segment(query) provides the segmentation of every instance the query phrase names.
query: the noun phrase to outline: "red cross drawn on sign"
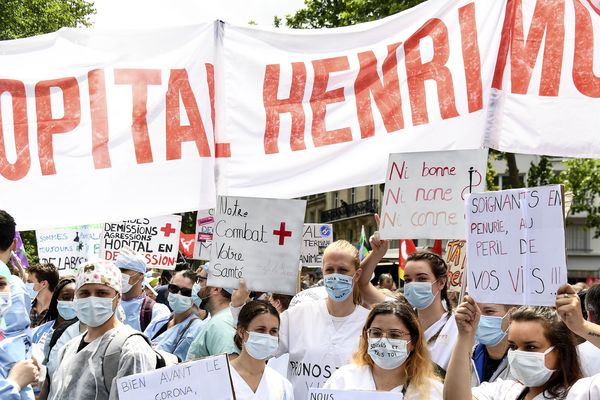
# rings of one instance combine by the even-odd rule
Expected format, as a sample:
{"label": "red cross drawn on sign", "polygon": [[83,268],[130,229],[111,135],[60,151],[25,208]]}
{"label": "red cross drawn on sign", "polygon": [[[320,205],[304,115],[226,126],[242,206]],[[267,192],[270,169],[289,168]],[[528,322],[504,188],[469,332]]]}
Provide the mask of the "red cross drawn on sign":
{"label": "red cross drawn on sign", "polygon": [[284,243],[285,237],[289,237],[293,236],[291,231],[286,231],[285,228],[285,222],[281,222],[279,230],[274,230],[272,235],[279,236],[279,245],[284,245]]}
{"label": "red cross drawn on sign", "polygon": [[165,237],[169,237],[170,235],[171,234],[176,232],[176,229],[172,227],[170,223],[167,223],[164,227],[160,229],[164,234]]}

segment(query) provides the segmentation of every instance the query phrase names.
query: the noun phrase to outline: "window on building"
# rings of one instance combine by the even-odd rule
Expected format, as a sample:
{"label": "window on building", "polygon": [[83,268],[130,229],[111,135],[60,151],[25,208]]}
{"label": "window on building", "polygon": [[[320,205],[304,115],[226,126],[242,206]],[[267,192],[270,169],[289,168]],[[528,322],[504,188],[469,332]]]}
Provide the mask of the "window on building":
{"label": "window on building", "polygon": [[580,224],[567,224],[565,233],[566,235],[567,251],[591,251],[591,246],[590,242],[591,240],[591,232],[584,225]]}
{"label": "window on building", "polygon": [[350,204],[352,204],[356,203],[356,189],[354,188],[353,187],[350,191]]}
{"label": "window on building", "polygon": [[[499,190],[507,189],[510,188],[510,180],[508,175],[506,174],[499,174],[494,177],[494,183],[498,186]],[[525,173],[520,173],[519,175],[519,179],[521,184],[520,187],[525,187],[526,177]]]}
{"label": "window on building", "polygon": [[375,187],[374,185],[370,185],[368,188],[369,192],[368,194],[368,198],[369,200],[373,200],[375,196]]}

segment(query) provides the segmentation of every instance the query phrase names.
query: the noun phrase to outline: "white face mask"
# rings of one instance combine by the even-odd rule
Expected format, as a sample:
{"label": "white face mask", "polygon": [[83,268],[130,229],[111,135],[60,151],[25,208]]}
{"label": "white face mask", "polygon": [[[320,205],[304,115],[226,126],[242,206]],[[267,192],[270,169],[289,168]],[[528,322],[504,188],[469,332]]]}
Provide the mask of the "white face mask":
{"label": "white face mask", "polygon": [[508,358],[511,374],[519,381],[528,387],[539,387],[544,385],[555,371],[547,368],[545,364],[545,356],[551,352],[554,348],[554,345],[542,353],[538,352],[529,352],[517,350],[508,350]]}
{"label": "white face mask", "polygon": [[113,306],[113,302],[114,298],[106,298],[91,296],[89,297],[80,299],[76,298],[74,300],[75,306],[77,310],[77,318],[83,323],[91,327],[96,327],[100,326],[110,319],[114,313]]}
{"label": "white face mask", "polygon": [[132,290],[133,286],[138,283],[137,282],[137,281],[133,284],[131,284],[129,283],[130,277],[129,275],[122,273],[121,279],[122,287],[122,293],[127,293]]}
{"label": "white face mask", "polygon": [[249,355],[255,359],[260,360],[264,360],[272,356],[276,352],[278,348],[279,340],[278,336],[273,336],[268,334],[264,334],[255,332],[249,332],[249,336],[247,340],[244,344],[244,346]]}
{"label": "white face mask", "polygon": [[401,366],[405,362],[409,355],[407,348],[409,341],[398,339],[376,338],[368,338],[368,354],[376,365],[383,369],[389,370],[397,368]]}
{"label": "white face mask", "polygon": [[10,292],[0,292],[0,319],[2,319],[12,304],[11,296]]}

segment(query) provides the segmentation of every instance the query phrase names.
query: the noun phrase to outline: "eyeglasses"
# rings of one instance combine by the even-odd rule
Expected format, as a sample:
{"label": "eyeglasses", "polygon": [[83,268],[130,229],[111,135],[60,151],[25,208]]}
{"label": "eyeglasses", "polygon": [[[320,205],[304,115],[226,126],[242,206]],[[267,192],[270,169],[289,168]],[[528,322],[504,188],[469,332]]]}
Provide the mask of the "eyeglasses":
{"label": "eyeglasses", "polygon": [[178,286],[173,284],[169,284],[168,287],[168,291],[173,294],[182,293],[180,294],[186,297],[191,297],[192,293],[192,289],[188,288],[182,288]]}
{"label": "eyeglasses", "polygon": [[404,332],[400,330],[390,330],[386,332],[378,328],[369,328],[367,331],[368,338],[373,339],[382,339],[384,336],[388,339],[402,339],[406,337],[410,337],[410,334],[408,332]]}

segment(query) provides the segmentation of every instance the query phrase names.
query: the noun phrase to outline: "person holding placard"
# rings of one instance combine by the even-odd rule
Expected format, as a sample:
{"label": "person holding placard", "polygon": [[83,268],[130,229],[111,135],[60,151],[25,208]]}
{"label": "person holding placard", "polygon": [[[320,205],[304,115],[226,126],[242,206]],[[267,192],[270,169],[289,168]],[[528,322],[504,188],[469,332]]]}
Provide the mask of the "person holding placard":
{"label": "person holding placard", "polygon": [[294,392],[290,382],[266,364],[265,361],[276,353],[279,343],[280,316],[276,309],[269,302],[257,300],[247,303],[242,307],[238,317],[237,327],[234,339],[235,343],[241,349],[240,356],[230,361],[232,382],[237,400],[294,400]]}
{"label": "person holding placard", "polygon": [[[585,376],[592,376],[600,373],[600,350],[589,341],[586,341],[577,346],[583,370]],[[587,314],[587,320],[595,324],[600,324],[600,284],[594,284],[586,292],[584,301]]]}
{"label": "person holding placard", "polygon": [[346,240],[339,240],[329,245],[324,251],[322,268],[324,277],[324,285],[328,295],[327,299],[305,302],[291,307],[281,315],[280,345],[277,356],[289,352],[288,379],[293,383],[295,399],[307,399],[308,387],[321,387],[336,369],[350,362],[353,352],[357,347],[361,332],[369,311],[360,305],[360,298],[357,283],[361,273],[358,249]]}
{"label": "person holding placard", "polygon": [[412,308],[406,304],[395,302],[384,302],[373,307],[362,330],[358,351],[354,355],[353,363],[340,368],[327,380],[324,389],[402,392],[405,399],[426,399],[431,400],[442,399],[442,384],[435,374],[421,326]]}
{"label": "person holding placard", "polygon": [[173,313],[169,317],[153,320],[144,333],[151,339],[154,348],[160,350],[176,355],[179,360],[185,360],[190,346],[203,327],[204,323],[201,319],[199,319],[194,311],[194,305],[192,301],[192,290],[193,286],[196,281],[196,274],[190,270],[186,270],[175,273],[168,287],[169,292],[168,297],[168,301]]}
{"label": "person holding placard", "polygon": [[564,399],[572,386],[582,375],[576,348],[575,337],[554,308],[522,306],[511,314],[508,335],[509,350],[508,357],[511,373],[514,378],[508,380],[498,379],[492,383],[487,382],[477,387],[470,388],[469,358],[475,339],[475,334],[481,315],[481,310],[475,301],[469,296],[465,296],[464,301],[459,306],[456,312],[456,318],[459,334],[448,368],[444,385],[444,399],[451,400],[482,399],[491,400],[521,400]]}

